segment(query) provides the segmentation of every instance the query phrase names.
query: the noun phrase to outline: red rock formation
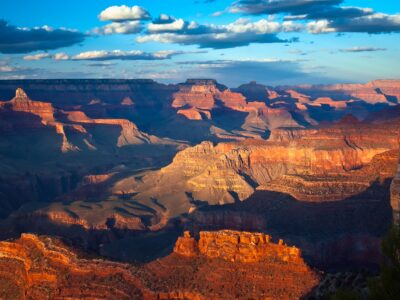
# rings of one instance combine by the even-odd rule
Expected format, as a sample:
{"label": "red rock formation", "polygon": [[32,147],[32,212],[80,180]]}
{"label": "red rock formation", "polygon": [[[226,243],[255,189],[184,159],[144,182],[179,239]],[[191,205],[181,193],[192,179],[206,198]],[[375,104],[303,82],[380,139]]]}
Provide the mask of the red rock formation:
{"label": "red rock formation", "polygon": [[54,121],[54,109],[51,103],[36,101],[32,101],[22,89],[18,87],[15,97],[11,100],[7,102],[0,102],[0,108],[17,112],[21,112],[36,115],[40,117],[43,123],[46,123],[50,121]]}
{"label": "red rock formation", "polygon": [[271,236],[260,233],[255,233],[227,230],[213,232],[200,231],[198,243],[190,235],[188,231],[184,232],[184,236],[179,238],[174,248],[174,252],[181,255],[192,257],[200,255],[210,258],[220,258],[227,261],[235,262],[252,263],[266,261],[278,261],[283,262],[304,264],[301,256],[301,252],[299,248],[286,246],[281,239],[278,244],[271,242]]}
{"label": "red rock formation", "polygon": [[252,262],[230,261],[196,257],[186,258],[174,253],[162,259],[140,266],[111,262],[98,259],[82,259],[57,240],[23,233],[20,239],[14,241],[0,242],[0,296],[5,299],[30,299],[37,300],[46,298],[57,299],[80,299],[84,297],[89,299],[200,299],[265,298],[296,299],[308,293],[319,282],[319,276],[309,269],[300,258],[295,261],[267,260]]}

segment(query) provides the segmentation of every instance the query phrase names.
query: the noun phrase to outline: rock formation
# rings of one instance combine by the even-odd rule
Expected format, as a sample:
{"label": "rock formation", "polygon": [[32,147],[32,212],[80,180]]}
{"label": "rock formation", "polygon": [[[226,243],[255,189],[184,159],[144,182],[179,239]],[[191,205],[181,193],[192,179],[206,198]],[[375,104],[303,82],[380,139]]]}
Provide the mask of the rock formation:
{"label": "rock formation", "polygon": [[99,259],[89,259],[81,258],[74,252],[55,239],[27,234],[23,234],[19,240],[0,242],[0,296],[4,299],[24,299],[63,298],[120,299],[186,299],[257,298],[286,298],[297,299],[306,294],[318,284],[319,278],[301,259],[295,262],[276,260],[268,260],[261,262],[246,262],[221,260],[210,258],[186,258],[174,253],[166,257],[142,266],[111,262]]}
{"label": "rock formation", "polygon": [[[223,86],[218,85],[215,81],[189,80],[184,84],[180,85],[180,90],[173,95],[172,107],[180,109],[176,112],[191,120],[214,119],[213,115],[219,110],[225,109],[227,114],[231,111],[241,112],[247,115],[244,121],[237,129],[236,134],[246,134],[246,132],[254,132],[261,136],[265,133],[266,130],[281,127],[301,127],[287,110],[283,110],[276,108],[268,107],[265,102],[257,101],[248,102],[246,98],[240,93],[234,92]],[[250,97],[256,97],[251,92]],[[260,94],[259,87],[256,94]],[[265,97],[261,97],[260,100],[265,100]]]}
{"label": "rock formation", "polygon": [[52,121],[54,121],[54,109],[51,103],[44,102],[38,101],[32,101],[22,89],[18,88],[15,93],[15,97],[11,100],[7,102],[0,102],[0,108],[5,109],[10,111],[19,112],[36,115],[41,118],[42,122],[45,123]]}
{"label": "rock formation", "polygon": [[299,248],[286,246],[281,239],[278,244],[271,242],[271,236],[260,233],[255,233],[225,230],[214,232],[200,232],[198,242],[190,236],[189,232],[185,231],[183,237],[179,237],[173,251],[178,254],[190,257],[194,257],[201,255],[210,258],[220,258],[227,261],[235,262],[252,263],[266,261],[277,261],[298,264],[304,264],[301,257],[301,252]]}

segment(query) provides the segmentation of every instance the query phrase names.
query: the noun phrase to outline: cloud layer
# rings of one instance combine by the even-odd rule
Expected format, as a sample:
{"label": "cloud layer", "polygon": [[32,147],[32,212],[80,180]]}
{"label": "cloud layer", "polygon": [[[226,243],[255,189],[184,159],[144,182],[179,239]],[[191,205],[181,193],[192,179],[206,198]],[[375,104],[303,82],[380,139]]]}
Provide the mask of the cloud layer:
{"label": "cloud layer", "polygon": [[373,52],[380,51],[384,51],[388,50],[386,48],[370,47],[362,47],[356,46],[358,47],[354,47],[345,49],[340,49],[341,52],[348,52],[352,53],[361,52]]}
{"label": "cloud layer", "polygon": [[78,61],[82,60],[93,61],[124,60],[164,60],[172,58],[173,56],[185,54],[190,53],[199,53],[197,52],[191,52],[168,50],[153,52],[147,52],[136,50],[129,51],[115,50],[111,51],[99,50],[89,51],[79,53],[71,56],[64,53],[59,53],[52,55],[45,53],[41,53],[33,55],[29,55],[24,57],[25,60],[40,60],[48,58],[51,58],[55,60],[71,60]]}
{"label": "cloud layer", "polygon": [[294,40],[281,39],[277,37],[277,33],[284,32],[300,32],[304,27],[291,21],[286,21],[282,23],[271,21],[264,19],[254,22],[252,22],[248,19],[241,18],[232,23],[225,25],[202,25],[195,22],[188,22],[181,19],[176,19],[163,23],[150,23],[148,26],[147,34],[138,37],[136,41],[140,43],[149,42],[172,43],[187,45],[197,44],[200,48],[212,48],[217,49],[230,48],[248,45],[252,43],[277,43],[290,42]]}
{"label": "cloud layer", "polygon": [[0,20],[0,53],[26,53],[38,50],[47,50],[56,49],[73,45],[81,42],[85,39],[85,35],[77,31],[63,28],[55,29],[47,26],[30,28],[21,28],[10,25],[5,20]]}

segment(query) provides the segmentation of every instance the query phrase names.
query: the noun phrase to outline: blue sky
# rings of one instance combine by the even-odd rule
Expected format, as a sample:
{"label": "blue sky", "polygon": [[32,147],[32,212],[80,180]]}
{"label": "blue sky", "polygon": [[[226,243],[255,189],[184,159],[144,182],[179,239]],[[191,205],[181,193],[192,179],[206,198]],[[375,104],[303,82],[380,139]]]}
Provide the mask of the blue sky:
{"label": "blue sky", "polygon": [[400,6],[393,0],[372,1],[350,0],[154,0],[121,1],[105,0],[58,1],[41,0],[2,0],[0,6],[0,78],[151,78],[163,82],[180,82],[189,77],[206,77],[215,78],[231,87],[253,80],[269,85],[315,83],[364,82],[379,78],[400,78]]}

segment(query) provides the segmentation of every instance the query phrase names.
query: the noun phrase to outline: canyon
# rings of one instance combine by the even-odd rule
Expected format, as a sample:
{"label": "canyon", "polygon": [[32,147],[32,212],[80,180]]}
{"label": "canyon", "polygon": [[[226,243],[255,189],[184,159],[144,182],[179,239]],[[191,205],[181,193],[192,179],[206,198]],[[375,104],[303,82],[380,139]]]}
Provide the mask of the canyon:
{"label": "canyon", "polygon": [[[108,283],[113,283],[120,298],[171,299],[207,299],[229,295],[241,299],[261,295],[278,298],[297,299],[310,293],[322,279],[318,272],[351,272],[363,269],[376,272],[382,259],[379,243],[393,220],[398,223],[399,183],[398,163],[400,150],[400,80],[377,80],[364,84],[312,85],[271,87],[252,82],[231,89],[211,79],[189,79],[184,83],[164,85],[151,80],[83,80],[0,80],[0,129],[0,239],[0,275],[8,287],[5,299],[41,298],[46,292],[54,298],[73,297],[84,291],[88,297],[108,298],[113,295]],[[10,268],[22,276],[11,277],[4,271]]]}

